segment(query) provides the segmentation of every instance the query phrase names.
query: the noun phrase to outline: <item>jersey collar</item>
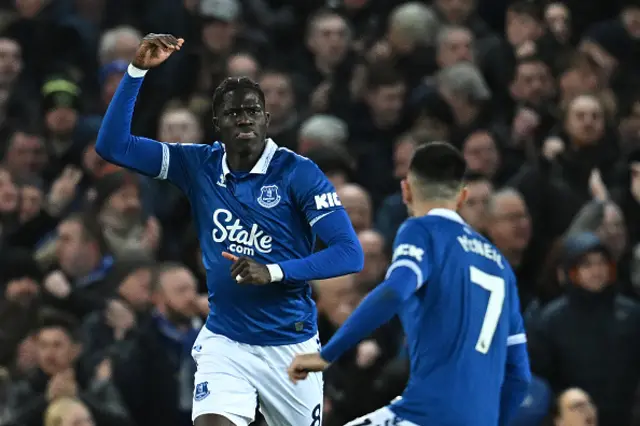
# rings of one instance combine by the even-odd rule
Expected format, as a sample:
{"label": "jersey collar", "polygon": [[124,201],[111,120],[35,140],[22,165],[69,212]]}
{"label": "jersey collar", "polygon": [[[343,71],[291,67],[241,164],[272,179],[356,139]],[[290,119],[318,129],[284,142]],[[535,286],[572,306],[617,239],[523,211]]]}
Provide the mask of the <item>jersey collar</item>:
{"label": "jersey collar", "polygon": [[441,208],[436,208],[429,211],[427,215],[442,217],[462,224],[466,224],[463,218],[456,212],[452,210]]}
{"label": "jersey collar", "polygon": [[[266,144],[262,154],[252,169],[251,168],[250,174],[266,174],[271,161],[279,146],[270,138],[266,139]],[[231,172],[228,166],[226,157],[227,157],[226,150],[222,158],[222,168],[224,176],[231,174]]]}

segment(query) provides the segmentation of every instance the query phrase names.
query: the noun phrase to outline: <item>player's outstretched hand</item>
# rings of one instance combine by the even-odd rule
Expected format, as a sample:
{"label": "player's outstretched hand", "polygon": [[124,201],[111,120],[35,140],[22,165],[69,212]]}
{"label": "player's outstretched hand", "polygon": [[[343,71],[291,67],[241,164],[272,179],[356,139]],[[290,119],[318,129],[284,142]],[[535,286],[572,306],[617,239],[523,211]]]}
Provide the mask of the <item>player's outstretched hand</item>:
{"label": "player's outstretched hand", "polygon": [[221,256],[233,262],[231,269],[231,276],[235,278],[238,283],[245,284],[263,285],[271,283],[271,275],[266,265],[263,265],[247,257],[239,257],[227,252],[223,252]]}
{"label": "player's outstretched hand", "polygon": [[156,67],[162,63],[174,52],[181,49],[184,39],[167,34],[155,34],[151,33],[144,37],[139,45],[132,64],[139,69],[148,69]]}
{"label": "player's outstretched hand", "polygon": [[296,355],[288,369],[288,374],[290,379],[294,384],[301,380],[305,380],[310,372],[320,372],[325,370],[329,365],[329,363],[321,357],[319,353],[314,353],[302,354]]}

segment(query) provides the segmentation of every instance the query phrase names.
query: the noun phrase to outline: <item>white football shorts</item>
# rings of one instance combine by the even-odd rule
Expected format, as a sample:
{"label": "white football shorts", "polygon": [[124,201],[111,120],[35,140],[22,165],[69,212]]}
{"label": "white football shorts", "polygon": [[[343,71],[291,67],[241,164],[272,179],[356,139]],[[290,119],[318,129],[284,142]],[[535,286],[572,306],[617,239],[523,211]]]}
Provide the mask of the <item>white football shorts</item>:
{"label": "white football shorts", "polygon": [[387,407],[383,407],[373,412],[363,416],[348,423],[344,426],[418,426],[413,423],[399,418]]}
{"label": "white football shorts", "polygon": [[258,346],[239,343],[202,327],[192,349],[192,355],[197,365],[192,416],[193,420],[202,415],[209,414],[217,414],[223,416],[239,426],[248,426],[254,419],[257,405],[270,426],[321,426],[321,421],[323,406],[323,384],[322,373],[311,373],[308,378],[294,385],[288,378],[287,369],[296,354],[314,352],[318,352],[320,348],[319,338],[315,337],[299,344],[276,346]]}

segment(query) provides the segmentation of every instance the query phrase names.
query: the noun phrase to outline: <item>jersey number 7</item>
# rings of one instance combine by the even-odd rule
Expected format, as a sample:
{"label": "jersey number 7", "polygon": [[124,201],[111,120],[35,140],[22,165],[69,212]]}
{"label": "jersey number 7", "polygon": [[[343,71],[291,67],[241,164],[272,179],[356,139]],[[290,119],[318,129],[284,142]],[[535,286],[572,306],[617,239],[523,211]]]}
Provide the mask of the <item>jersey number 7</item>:
{"label": "jersey number 7", "polygon": [[475,348],[479,353],[486,354],[488,352],[502,312],[505,295],[505,281],[503,278],[489,274],[471,265],[470,270],[470,279],[472,283],[478,285],[489,292],[490,294],[481,329]]}

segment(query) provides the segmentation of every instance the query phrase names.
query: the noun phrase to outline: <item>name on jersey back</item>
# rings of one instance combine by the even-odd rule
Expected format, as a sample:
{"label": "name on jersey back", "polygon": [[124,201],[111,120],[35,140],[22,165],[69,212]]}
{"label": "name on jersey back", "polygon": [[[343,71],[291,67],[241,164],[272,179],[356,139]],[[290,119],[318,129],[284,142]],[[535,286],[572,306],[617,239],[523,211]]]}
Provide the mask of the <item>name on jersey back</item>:
{"label": "name on jersey back", "polygon": [[468,235],[462,235],[457,237],[457,240],[465,251],[479,255],[493,261],[502,269],[504,268],[502,255],[490,244],[479,239],[467,236]]}

